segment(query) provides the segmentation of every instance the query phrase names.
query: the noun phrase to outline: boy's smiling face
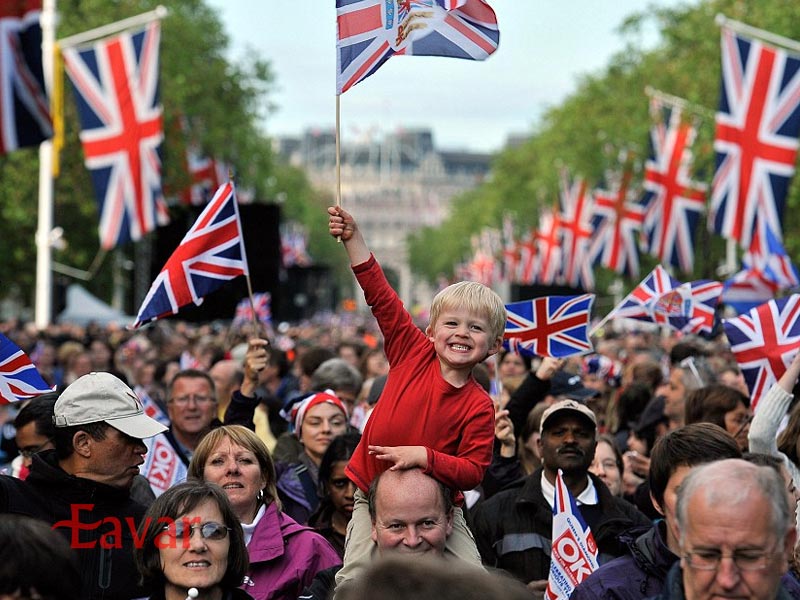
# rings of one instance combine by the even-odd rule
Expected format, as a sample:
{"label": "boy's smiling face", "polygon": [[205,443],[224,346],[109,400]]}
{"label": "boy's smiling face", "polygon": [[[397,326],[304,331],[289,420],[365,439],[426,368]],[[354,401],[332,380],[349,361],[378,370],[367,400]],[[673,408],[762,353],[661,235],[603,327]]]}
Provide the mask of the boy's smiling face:
{"label": "boy's smiling face", "polygon": [[449,307],[443,309],[439,315],[437,321],[428,326],[426,334],[434,345],[436,353],[441,361],[450,368],[458,370],[470,369],[476,364],[498,351],[502,343],[502,339],[492,339],[489,330],[489,320],[485,317],[471,312],[465,308]]}

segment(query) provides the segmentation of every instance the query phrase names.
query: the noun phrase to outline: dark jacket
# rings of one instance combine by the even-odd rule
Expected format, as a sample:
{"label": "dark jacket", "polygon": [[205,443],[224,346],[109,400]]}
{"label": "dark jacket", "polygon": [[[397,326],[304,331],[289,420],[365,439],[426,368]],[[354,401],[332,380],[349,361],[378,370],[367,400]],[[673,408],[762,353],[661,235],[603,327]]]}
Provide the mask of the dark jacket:
{"label": "dark jacket", "polygon": [[[503,569],[525,583],[536,580],[546,580],[549,574],[552,527],[552,509],[542,494],[541,485],[542,468],[540,468],[522,481],[520,486],[502,491],[476,508],[473,521],[473,531],[480,554],[485,565]],[[624,549],[616,539],[620,533],[637,525],[647,526],[650,522],[630,504],[612,495],[606,486],[596,476],[589,474],[597,491],[599,504],[595,507],[581,507],[584,518],[590,526],[600,554],[599,558],[602,563],[624,554]]]}
{"label": "dark jacket", "polygon": [[25,515],[43,520],[65,536],[75,550],[82,581],[81,599],[121,600],[146,596],[148,591],[139,586],[139,576],[133,561],[134,533],[144,515],[145,507],[132,500],[127,491],[68,474],[58,466],[56,452],[52,450],[34,455],[29,477],[24,481],[6,476],[0,476],[0,512]]}
{"label": "dark jacket", "polygon": [[[685,594],[683,588],[682,577],[683,575],[680,564],[680,560],[673,565],[668,573],[665,588],[659,595],[650,596],[647,600],[685,600]],[[783,575],[777,595],[773,598],[765,598],[759,600],[793,600],[797,598],[800,587],[790,574]]]}
{"label": "dark jacket", "polygon": [[579,585],[570,597],[570,600],[590,600],[625,599],[636,600],[661,593],[669,570],[678,559],[667,546],[665,541],[666,523],[662,520],[642,533],[640,529],[633,530],[620,536],[620,540],[627,545],[630,554],[613,560],[603,565]]}

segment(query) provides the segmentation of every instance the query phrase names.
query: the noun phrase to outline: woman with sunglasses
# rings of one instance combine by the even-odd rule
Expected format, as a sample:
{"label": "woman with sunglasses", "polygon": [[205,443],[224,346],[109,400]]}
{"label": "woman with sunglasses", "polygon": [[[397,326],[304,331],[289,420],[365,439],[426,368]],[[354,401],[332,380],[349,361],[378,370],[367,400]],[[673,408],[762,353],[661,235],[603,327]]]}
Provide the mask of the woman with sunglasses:
{"label": "woman with sunglasses", "polygon": [[191,481],[169,488],[150,506],[140,527],[134,557],[145,587],[152,591],[151,600],[185,600],[190,597],[202,600],[246,600],[252,598],[238,587],[242,582],[248,567],[248,557],[241,526],[224,491],[216,485],[200,481]]}
{"label": "woman with sunglasses", "polygon": [[189,477],[216,483],[224,490],[243,529],[250,563],[242,588],[257,600],[296,598],[305,586],[309,585],[318,571],[340,564],[341,560],[336,552],[324,538],[310,528],[299,524],[281,512],[275,485],[276,478],[274,464],[266,445],[254,432],[242,426],[232,425],[215,429],[205,436],[196,449],[189,467]]}

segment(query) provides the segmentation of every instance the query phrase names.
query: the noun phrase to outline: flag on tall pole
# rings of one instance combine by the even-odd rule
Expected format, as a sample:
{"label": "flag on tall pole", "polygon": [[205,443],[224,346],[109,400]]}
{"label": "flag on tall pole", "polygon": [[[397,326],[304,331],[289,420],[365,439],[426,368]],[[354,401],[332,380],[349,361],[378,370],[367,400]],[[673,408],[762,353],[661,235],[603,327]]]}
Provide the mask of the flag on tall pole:
{"label": "flag on tall pole", "polygon": [[443,56],[483,61],[498,48],[499,34],[495,13],[485,0],[336,0],[337,18],[337,66],[336,91],[338,96],[372,74],[393,55]]}
{"label": "flag on tall pole", "polygon": [[559,469],[556,477],[553,513],[550,571],[545,596],[546,600],[567,600],[581,582],[599,567],[597,546],[590,528],[584,520],[576,503],[563,479],[563,471]]}
{"label": "flag on tall pole", "polygon": [[646,207],[644,230],[647,237],[649,253],[658,258],[664,264],[671,264],[686,272],[691,272],[694,265],[694,234],[700,215],[704,210],[706,186],[691,180],[690,173],[692,158],[691,147],[696,134],[694,126],[683,118],[681,108],[666,105],[655,96],[651,101],[651,113],[655,120],[650,132],[651,144],[651,155],[645,165],[644,186],[645,192],[643,203]]}
{"label": "flag on tall pole", "polygon": [[249,276],[243,237],[233,183],[229,182],[221,186],[166,263],[153,283],[139,310],[133,329],[159,318],[178,313],[180,308],[191,303],[199,305],[204,297],[221,287],[223,283],[240,275]]}
{"label": "flag on tall pole", "polygon": [[626,169],[614,190],[596,190],[594,194],[594,208],[593,215],[594,237],[590,252],[591,257],[603,266],[621,274],[625,274],[636,277],[639,273],[638,243],[645,216],[645,206],[628,197],[632,173]]}
{"label": "flag on tall pole", "polygon": [[53,135],[48,99],[46,95],[42,62],[42,32],[40,24],[42,0],[19,0],[12,2],[0,2],[0,155],[23,147],[36,146]]}
{"label": "flag on tall pole", "polygon": [[559,197],[561,208],[559,227],[562,239],[563,265],[563,278],[566,284],[573,287],[580,286],[587,290],[594,290],[594,280],[591,262],[589,256],[589,248],[592,232],[591,220],[592,208],[592,198],[585,181],[581,178],[570,183],[567,176],[564,172],[561,179],[561,191]]}
{"label": "flag on tall pole", "polygon": [[736,32],[724,25],[721,37],[722,74],[719,110],[716,115],[716,133],[715,138],[716,168],[711,187],[709,227],[724,238],[736,240],[746,251],[750,248],[757,221],[764,220],[764,224],[781,239],[783,214],[788,186],[795,170],[800,129],[800,57]]}
{"label": "flag on tall pole", "polygon": [[110,249],[132,240],[139,240],[147,233],[169,221],[167,208],[162,194],[160,146],[163,140],[163,118],[159,97],[158,75],[160,28],[159,22],[151,22],[138,31],[127,31],[83,48],[71,47],[63,50],[66,69],[73,84],[82,129],[80,134],[87,168],[91,173],[100,212],[99,234],[102,249]]}

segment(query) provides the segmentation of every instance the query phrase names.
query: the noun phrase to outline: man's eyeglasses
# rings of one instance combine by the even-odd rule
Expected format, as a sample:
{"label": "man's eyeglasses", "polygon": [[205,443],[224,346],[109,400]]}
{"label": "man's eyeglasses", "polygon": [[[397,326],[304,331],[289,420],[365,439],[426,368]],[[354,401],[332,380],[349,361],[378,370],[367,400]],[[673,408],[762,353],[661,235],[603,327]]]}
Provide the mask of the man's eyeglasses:
{"label": "man's eyeglasses", "polygon": [[42,450],[47,446],[53,442],[49,439],[39,446],[31,447],[30,446],[23,448],[19,449],[19,452],[22,457],[28,459],[32,458],[33,455],[36,454]]}
{"label": "man's eyeglasses", "polygon": [[221,540],[228,536],[230,529],[222,524],[211,521],[199,524],[195,523],[193,524],[185,520],[179,520],[174,523],[164,527],[164,531],[171,537],[177,540],[188,540],[192,537],[194,530],[199,530],[202,538],[210,540]]}
{"label": "man's eyeglasses", "polygon": [[742,571],[756,571],[766,569],[769,565],[770,561],[777,552],[767,552],[756,550],[737,550],[729,554],[721,552],[715,549],[703,549],[684,553],[683,557],[691,568],[703,571],[717,570],[723,558],[730,558],[738,569]]}
{"label": "man's eyeglasses", "polygon": [[216,400],[213,396],[199,395],[188,395],[173,398],[169,401],[179,406],[186,406],[192,401],[199,405],[206,405],[215,401]]}

